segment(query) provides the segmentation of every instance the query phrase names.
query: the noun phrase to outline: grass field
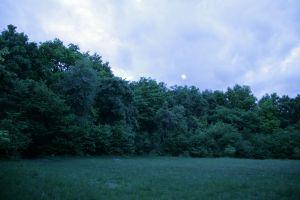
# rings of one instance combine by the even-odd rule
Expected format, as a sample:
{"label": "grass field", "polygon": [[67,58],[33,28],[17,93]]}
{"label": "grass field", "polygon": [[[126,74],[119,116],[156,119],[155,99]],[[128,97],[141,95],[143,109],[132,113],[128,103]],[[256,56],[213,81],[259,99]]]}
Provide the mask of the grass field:
{"label": "grass field", "polygon": [[147,157],[119,158],[104,157],[93,157],[89,158],[56,158],[13,161],[0,161],[0,199],[6,200],[15,199],[29,200],[39,199],[132,199],[254,199],[300,199],[300,161],[286,160],[259,160],[216,158],[205,158]]}

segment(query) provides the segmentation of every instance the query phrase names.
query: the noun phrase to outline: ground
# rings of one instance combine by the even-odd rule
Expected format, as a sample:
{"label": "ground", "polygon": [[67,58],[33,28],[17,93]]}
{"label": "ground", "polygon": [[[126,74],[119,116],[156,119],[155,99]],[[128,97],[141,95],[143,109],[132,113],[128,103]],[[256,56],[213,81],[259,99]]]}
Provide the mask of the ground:
{"label": "ground", "polygon": [[55,158],[11,161],[0,161],[0,199],[7,200],[62,199],[169,199],[260,199],[300,199],[300,161],[290,160],[261,160],[218,158],[153,157],[131,157],[127,158],[111,157],[69,158]]}

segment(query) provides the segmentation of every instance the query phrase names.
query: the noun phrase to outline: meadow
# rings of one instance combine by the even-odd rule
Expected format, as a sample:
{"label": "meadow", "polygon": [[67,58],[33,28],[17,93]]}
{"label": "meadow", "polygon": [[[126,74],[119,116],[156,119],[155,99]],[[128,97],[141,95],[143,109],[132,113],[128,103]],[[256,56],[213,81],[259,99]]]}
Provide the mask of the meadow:
{"label": "meadow", "polygon": [[52,158],[28,159],[12,161],[0,161],[0,199],[15,200],[70,199],[300,199],[300,161],[292,160],[262,160],[219,158],[197,158],[175,157],[54,157]]}

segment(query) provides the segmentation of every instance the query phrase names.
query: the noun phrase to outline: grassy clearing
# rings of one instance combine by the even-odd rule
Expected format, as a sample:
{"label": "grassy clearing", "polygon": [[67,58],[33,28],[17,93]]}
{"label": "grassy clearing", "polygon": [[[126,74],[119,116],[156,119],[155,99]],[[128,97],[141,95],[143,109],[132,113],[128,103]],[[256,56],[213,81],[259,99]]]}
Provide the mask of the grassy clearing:
{"label": "grassy clearing", "polygon": [[149,157],[117,158],[107,157],[94,157],[90,158],[57,158],[14,161],[0,161],[0,199],[26,200],[43,199],[162,199],[300,199],[300,161],[288,160],[255,160],[220,158],[203,158]]}

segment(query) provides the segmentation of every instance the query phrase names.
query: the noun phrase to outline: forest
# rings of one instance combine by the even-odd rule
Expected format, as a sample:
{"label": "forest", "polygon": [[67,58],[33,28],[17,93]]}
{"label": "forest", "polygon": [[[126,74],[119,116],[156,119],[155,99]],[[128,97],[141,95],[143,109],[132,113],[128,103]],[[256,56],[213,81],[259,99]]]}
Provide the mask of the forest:
{"label": "forest", "polygon": [[0,35],[0,156],[4,158],[51,156],[64,155],[160,155],[203,157],[231,157],[265,159],[269,158],[300,159],[300,94],[294,97],[290,97],[286,95],[280,96],[275,93],[265,95],[259,99],[255,97],[249,86],[239,85],[228,87],[226,91],[212,90],[200,91],[196,86],[168,86],[151,78],[141,78],[137,81],[128,81],[114,75],[108,62],[103,61],[100,55],[80,51],[79,47],[73,44],[65,45],[58,39],[38,43],[30,41],[27,35],[17,31],[16,27],[10,24]]}

